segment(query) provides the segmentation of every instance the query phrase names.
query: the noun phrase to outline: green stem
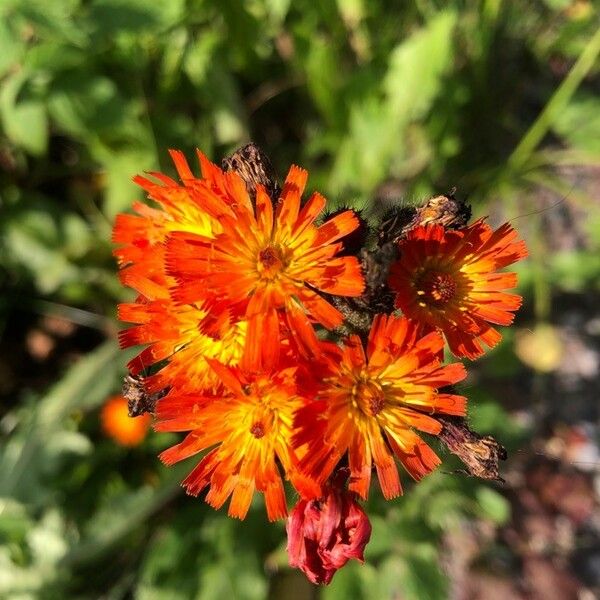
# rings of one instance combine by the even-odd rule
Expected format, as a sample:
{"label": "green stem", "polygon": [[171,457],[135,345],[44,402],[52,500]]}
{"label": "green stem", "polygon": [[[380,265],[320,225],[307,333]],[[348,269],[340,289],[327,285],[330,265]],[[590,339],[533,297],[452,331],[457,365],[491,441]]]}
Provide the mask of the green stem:
{"label": "green stem", "polygon": [[600,27],[589,41],[567,76],[560,85],[535,121],[531,126],[511,155],[508,161],[508,165],[513,172],[521,169],[554,122],[557,116],[566,106],[583,79],[593,67],[600,52]]}

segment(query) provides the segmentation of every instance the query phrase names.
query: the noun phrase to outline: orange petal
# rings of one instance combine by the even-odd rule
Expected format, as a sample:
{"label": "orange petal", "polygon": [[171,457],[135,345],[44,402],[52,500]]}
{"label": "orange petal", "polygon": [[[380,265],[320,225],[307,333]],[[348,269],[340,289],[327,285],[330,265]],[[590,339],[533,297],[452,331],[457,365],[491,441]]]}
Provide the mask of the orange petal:
{"label": "orange petal", "polygon": [[[285,316],[287,325],[292,332],[301,352],[308,356],[317,356],[322,352],[314,329],[303,310],[292,302],[288,302],[285,309]],[[311,309],[317,305],[311,303]],[[319,304],[317,310],[321,308]]]}
{"label": "orange petal", "polygon": [[308,226],[312,224],[325,207],[327,201],[322,195],[317,192],[314,192],[303,207],[299,214],[293,230],[293,235],[295,239],[299,238],[307,228]]}
{"label": "orange petal", "polygon": [[170,148],[169,153],[175,165],[177,171],[182,181],[185,182],[189,180],[197,179],[192,172],[187,161],[182,151],[171,149]]}
{"label": "orange petal", "polygon": [[[299,297],[303,305],[312,317],[328,329],[332,329],[338,326],[343,322],[343,314],[317,293],[306,288],[299,293]],[[290,303],[290,310],[299,310]]]}
{"label": "orange petal", "polygon": [[185,479],[181,484],[189,495],[196,496],[209,484],[209,479],[211,474],[218,465],[218,449],[214,449],[207,453],[200,462]]}
{"label": "orange petal", "polygon": [[333,217],[318,228],[317,232],[316,245],[326,244],[330,244],[354,231],[360,224],[355,212],[350,209]]}

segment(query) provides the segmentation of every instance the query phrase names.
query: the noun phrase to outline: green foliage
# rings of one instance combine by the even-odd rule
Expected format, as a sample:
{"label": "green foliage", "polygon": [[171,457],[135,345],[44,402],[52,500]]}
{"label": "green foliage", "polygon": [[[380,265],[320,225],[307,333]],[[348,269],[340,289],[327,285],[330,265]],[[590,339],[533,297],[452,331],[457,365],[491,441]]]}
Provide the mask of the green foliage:
{"label": "green foliage", "polygon": [[[191,157],[196,145],[216,159],[252,138],[266,149],[282,175],[292,161],[310,169],[309,186],[329,194],[333,204],[369,205],[373,196],[386,196],[385,202],[414,201],[457,185],[483,215],[499,195],[511,217],[536,211],[529,190],[540,185],[565,195],[565,202],[587,209],[589,246],[548,256],[541,244],[519,274],[528,299],[550,295],[539,274],[553,290],[573,292],[598,287],[600,222],[588,195],[566,181],[561,165],[597,164],[600,159],[597,87],[599,38],[593,4],[562,1],[495,0],[403,3],[356,0],[248,0],[177,0],[166,2],[139,0],[4,0],[0,5],[0,275],[4,292],[0,301],[0,332],[6,332],[18,314],[42,312],[98,329],[108,340],[74,362],[64,359],[43,392],[27,379],[19,396],[7,398],[0,417],[0,596],[10,598],[235,598],[257,600],[274,593],[277,572],[286,569],[282,527],[268,526],[260,500],[243,524],[180,494],[178,483],[191,466],[166,470],[155,456],[174,439],[151,434],[142,447],[126,450],[105,439],[98,428],[100,403],[119,388],[125,361],[115,344],[115,304],[127,296],[115,279],[110,239],[113,216],[142,195],[130,181],[134,174],[157,168],[172,173],[166,150],[179,147]],[[451,473],[461,466],[449,459],[440,471],[414,486],[407,483],[405,497],[385,503],[374,487],[369,507],[374,529],[365,565],[349,564],[319,596],[325,599],[372,598],[442,599],[448,596],[441,539],[471,518],[499,526],[510,518],[510,507],[500,490]],[[491,397],[476,386],[469,388],[471,426],[516,448],[526,434]],[[522,367],[513,354],[510,334],[482,365],[482,373],[497,378],[514,377]],[[390,184],[391,196],[379,193],[383,184]]]}

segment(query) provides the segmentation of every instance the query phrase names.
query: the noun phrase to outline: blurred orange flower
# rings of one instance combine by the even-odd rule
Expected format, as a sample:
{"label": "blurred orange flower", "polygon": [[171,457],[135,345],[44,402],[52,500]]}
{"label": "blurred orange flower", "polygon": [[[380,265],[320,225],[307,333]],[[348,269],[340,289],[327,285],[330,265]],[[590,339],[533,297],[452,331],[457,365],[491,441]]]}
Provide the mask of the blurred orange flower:
{"label": "blurred orange flower", "polygon": [[475,359],[484,353],[482,342],[492,349],[501,339],[501,334],[489,324],[508,325],[512,323],[515,311],[521,306],[521,296],[503,291],[517,286],[517,273],[496,272],[527,256],[527,249],[524,242],[518,240],[516,231],[507,223],[495,231],[480,219],[468,227],[458,230],[445,230],[440,224],[414,227],[399,245],[400,259],[391,266],[389,280],[390,287],[396,294],[396,307],[423,327],[423,332],[438,329],[443,332],[454,356]]}
{"label": "blurred orange flower", "polygon": [[100,417],[103,431],[109,437],[116,441],[120,445],[129,447],[139,445],[144,439],[150,426],[151,416],[147,413],[143,415],[135,417],[129,417],[127,400],[122,395],[115,395],[107,400],[102,408]]}

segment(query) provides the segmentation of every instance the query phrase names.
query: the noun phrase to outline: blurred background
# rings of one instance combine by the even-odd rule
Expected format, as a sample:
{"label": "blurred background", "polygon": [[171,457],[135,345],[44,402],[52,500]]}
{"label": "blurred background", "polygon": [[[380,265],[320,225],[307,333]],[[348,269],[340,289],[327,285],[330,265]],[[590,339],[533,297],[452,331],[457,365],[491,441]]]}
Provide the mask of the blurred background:
{"label": "blurred background", "polygon": [[[523,599],[590,600],[600,596],[600,384],[600,53],[599,4],[586,0],[416,0],[409,2],[354,0],[164,0],[0,0],[0,598],[204,599]],[[373,492],[369,507],[374,530],[365,565],[348,564],[327,588],[316,590],[286,564],[284,523],[268,524],[260,498],[243,524],[182,493],[178,483],[191,466],[167,469],[155,458],[176,436],[146,432],[147,422],[126,433],[105,402],[119,392],[128,355],[116,349],[116,304],[130,297],[116,280],[110,240],[113,216],[144,195],[129,182],[134,174],[153,168],[174,174],[166,149],[179,147],[191,157],[196,146],[217,161],[250,139],[263,147],[282,176],[292,162],[310,169],[309,187],[325,193],[332,204],[381,209],[399,203],[416,203],[454,188],[494,225],[510,219],[529,245],[531,256],[519,269],[524,306],[499,347],[472,366],[461,391],[470,397],[470,426],[500,439],[511,455],[503,467],[504,485],[488,484],[465,477],[452,459],[394,503]],[[102,414],[114,426],[104,431]]]}

